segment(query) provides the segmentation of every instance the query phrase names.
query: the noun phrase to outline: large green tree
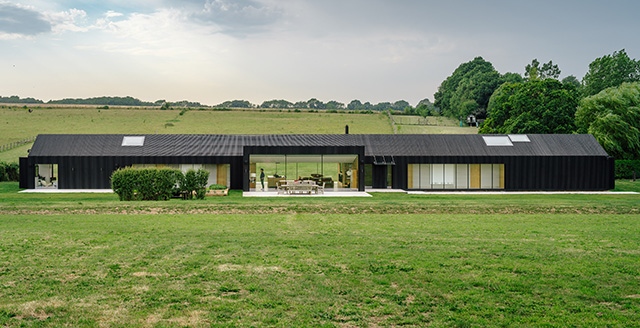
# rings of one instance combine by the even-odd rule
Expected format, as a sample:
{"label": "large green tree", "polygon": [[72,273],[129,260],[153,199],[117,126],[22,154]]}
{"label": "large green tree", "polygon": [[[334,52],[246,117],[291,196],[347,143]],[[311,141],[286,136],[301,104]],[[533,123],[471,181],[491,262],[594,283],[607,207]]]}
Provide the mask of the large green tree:
{"label": "large green tree", "polygon": [[487,119],[479,132],[489,134],[532,133],[540,134],[571,133],[575,131],[574,117],[579,98],[576,88],[570,84],[565,84],[553,79],[536,80],[519,83],[506,83],[500,86],[491,97],[487,110]]}
{"label": "large green tree", "polygon": [[435,106],[441,108],[443,114],[452,117],[459,119],[464,117],[469,114],[469,110],[481,108],[486,108],[491,95],[498,86],[503,82],[500,75],[490,62],[486,61],[481,57],[476,57],[472,61],[462,64],[446,79],[442,82],[434,96],[435,102]]}
{"label": "large green tree", "polygon": [[529,80],[543,80],[548,78],[557,79],[559,78],[561,71],[558,66],[551,61],[545,63],[540,66],[540,62],[536,59],[533,59],[531,64],[526,65],[525,70],[525,77]]}
{"label": "large green tree", "polygon": [[584,96],[592,96],[607,88],[618,86],[625,82],[635,82],[640,81],[640,61],[629,58],[624,49],[613,53],[612,55],[608,55],[595,59],[589,66],[589,70],[585,75],[582,81],[583,85],[583,92]]}
{"label": "large green tree", "polygon": [[587,133],[592,134],[609,154],[617,159],[623,159],[640,160],[640,83],[624,83],[618,87],[608,88],[595,95],[582,100],[576,114],[576,123],[579,133]]}

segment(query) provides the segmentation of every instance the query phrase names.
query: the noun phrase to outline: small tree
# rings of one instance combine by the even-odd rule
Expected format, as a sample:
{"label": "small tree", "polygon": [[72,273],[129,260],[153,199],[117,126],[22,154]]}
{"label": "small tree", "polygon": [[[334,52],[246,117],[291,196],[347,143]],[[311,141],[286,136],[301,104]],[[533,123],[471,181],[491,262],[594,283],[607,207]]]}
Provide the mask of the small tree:
{"label": "small tree", "polygon": [[186,199],[193,199],[194,195],[198,199],[204,199],[206,192],[206,186],[208,182],[209,172],[202,169],[196,170],[189,169],[179,181],[180,189],[185,195]]}
{"label": "small tree", "polygon": [[112,173],[111,180],[111,186],[114,191],[119,197],[120,201],[129,201],[134,200],[134,195],[136,191],[137,180],[136,171],[132,168],[128,167],[119,169]]}

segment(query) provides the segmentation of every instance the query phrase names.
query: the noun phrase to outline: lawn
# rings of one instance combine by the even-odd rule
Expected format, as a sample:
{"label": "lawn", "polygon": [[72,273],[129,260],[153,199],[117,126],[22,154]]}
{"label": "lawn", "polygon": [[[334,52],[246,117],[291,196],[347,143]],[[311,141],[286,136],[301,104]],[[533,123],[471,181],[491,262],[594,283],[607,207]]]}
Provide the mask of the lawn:
{"label": "lawn", "polygon": [[637,286],[640,273],[640,222],[637,215],[522,214],[518,215],[432,215],[326,214],[178,215],[2,215],[0,220],[0,325],[29,327],[154,326],[318,326],[329,327],[428,326],[637,326],[640,321],[640,291]]}
{"label": "lawn", "polygon": [[[401,193],[372,193],[373,197],[367,198],[353,198],[347,197],[333,198],[283,197],[250,198],[242,197],[242,191],[232,190],[229,196],[221,197],[208,197],[204,200],[185,201],[176,199],[156,202],[120,202],[115,194],[19,194],[18,182],[0,182],[0,214],[136,214],[157,213],[172,214],[176,213],[189,214],[209,213],[214,214],[343,214],[448,214],[640,214],[640,194],[545,194],[523,195],[508,194],[500,195],[473,194],[453,195],[412,195]],[[625,184],[619,187],[619,191],[640,189],[640,181]]]}

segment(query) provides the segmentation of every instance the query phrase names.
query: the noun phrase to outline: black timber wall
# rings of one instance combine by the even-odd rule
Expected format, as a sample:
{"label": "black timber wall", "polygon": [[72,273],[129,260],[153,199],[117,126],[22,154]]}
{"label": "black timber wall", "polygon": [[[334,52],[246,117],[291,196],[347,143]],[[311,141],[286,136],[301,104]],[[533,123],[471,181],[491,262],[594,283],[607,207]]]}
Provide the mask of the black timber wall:
{"label": "black timber wall", "polygon": [[26,188],[35,189],[35,164],[58,164],[58,189],[110,189],[110,178],[112,173],[119,168],[127,167],[136,164],[230,164],[230,175],[231,189],[242,189],[242,157],[231,156],[227,157],[210,157],[188,156],[165,157],[147,156],[117,156],[109,157],[105,156],[95,157],[69,156],[55,157],[41,156],[43,157],[30,157],[20,161],[20,170],[26,172],[25,179]]}
{"label": "black timber wall", "polygon": [[[396,165],[390,166],[392,173],[392,188],[407,189],[407,164],[505,164],[505,190],[516,191],[539,190],[560,191],[565,190],[572,191],[607,190],[615,188],[614,161],[611,157],[597,156],[521,156],[499,157],[446,156],[418,157],[395,157]],[[60,157],[34,157],[20,158],[20,188],[35,189],[35,164],[58,164],[58,189],[110,189],[110,175],[117,169],[135,164],[230,164],[231,189],[239,189],[248,188],[248,179],[244,179],[244,172],[248,178],[248,154],[245,153],[246,160],[239,156],[221,157],[199,157],[195,156],[173,157],[145,157],[141,156],[91,157],[68,156]],[[326,147],[285,147],[288,154],[308,154],[355,153],[360,155],[359,176],[364,178],[364,148],[355,145],[353,149],[337,149],[331,150]],[[386,180],[386,166],[373,169],[373,178],[381,188]],[[285,150],[280,147],[271,147],[274,154],[283,154]],[[359,190],[364,190],[364,179],[360,179]],[[260,150],[252,149],[256,153],[266,154],[262,146]],[[366,162],[372,161],[367,157]]]}
{"label": "black timber wall", "polygon": [[396,165],[392,167],[393,181],[393,188],[407,189],[408,183],[407,164],[505,164],[505,191],[597,191],[613,189],[615,184],[614,169],[614,162],[610,157],[598,156],[518,156],[498,157],[488,156],[484,157],[462,156],[434,156],[430,157],[396,157]]}
{"label": "black timber wall", "polygon": [[[19,157],[19,188],[26,189],[33,189],[35,186],[35,166],[29,167],[28,162],[28,157]],[[32,181],[30,186],[29,181]]]}
{"label": "black timber wall", "polygon": [[383,188],[381,189],[387,188],[388,182],[387,183],[388,170],[388,166],[386,165],[378,165],[372,164],[372,188]]}

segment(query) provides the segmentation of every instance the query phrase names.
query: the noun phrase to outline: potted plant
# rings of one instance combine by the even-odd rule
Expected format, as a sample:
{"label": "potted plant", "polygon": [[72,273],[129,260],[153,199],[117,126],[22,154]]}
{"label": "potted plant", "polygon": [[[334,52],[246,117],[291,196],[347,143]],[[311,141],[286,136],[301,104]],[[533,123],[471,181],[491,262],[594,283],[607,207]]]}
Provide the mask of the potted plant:
{"label": "potted plant", "polygon": [[212,184],[208,189],[206,195],[209,196],[224,196],[228,195],[228,190],[227,186],[218,184]]}

